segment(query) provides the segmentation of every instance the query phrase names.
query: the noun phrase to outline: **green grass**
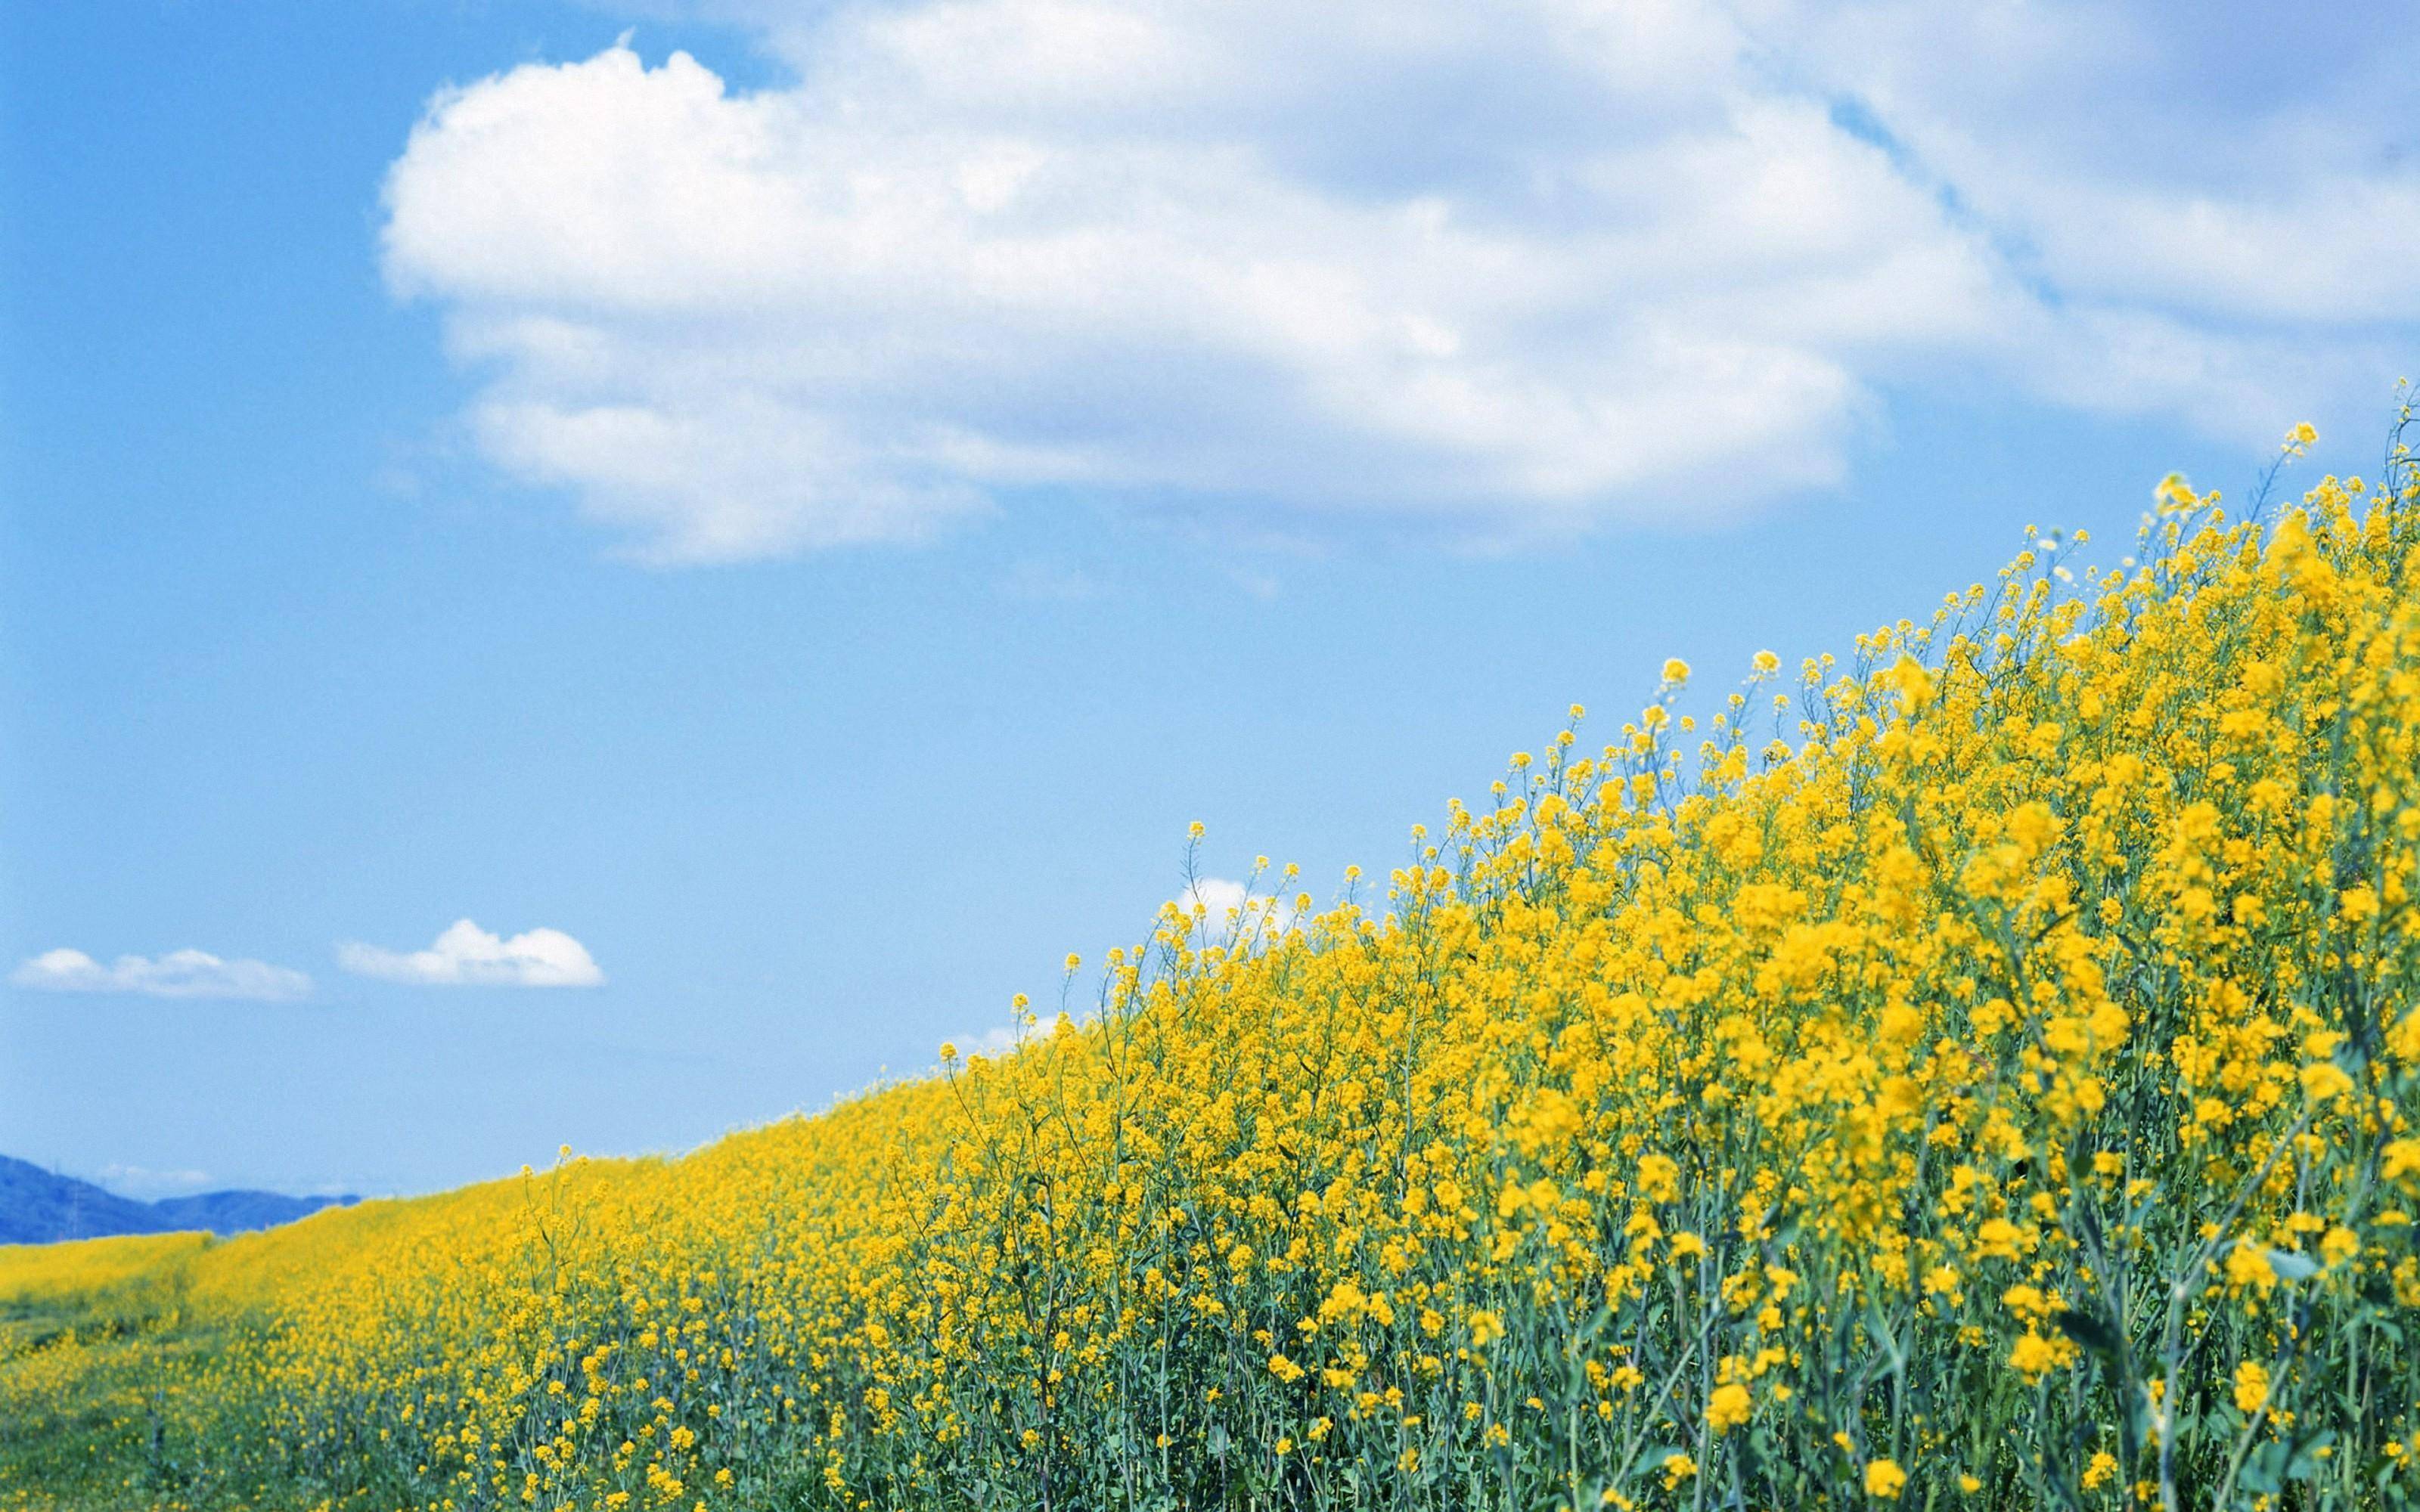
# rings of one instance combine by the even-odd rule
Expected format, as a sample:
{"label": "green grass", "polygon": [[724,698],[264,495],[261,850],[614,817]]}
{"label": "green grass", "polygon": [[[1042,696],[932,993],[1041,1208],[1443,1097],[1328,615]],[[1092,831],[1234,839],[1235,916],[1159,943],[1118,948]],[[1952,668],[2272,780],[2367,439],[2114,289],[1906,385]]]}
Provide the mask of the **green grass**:
{"label": "green grass", "polygon": [[222,1328],[199,1323],[184,1304],[187,1269],[207,1242],[199,1235],[0,1250],[0,1508],[145,1509],[206,1504],[175,1458],[156,1392],[221,1345]]}

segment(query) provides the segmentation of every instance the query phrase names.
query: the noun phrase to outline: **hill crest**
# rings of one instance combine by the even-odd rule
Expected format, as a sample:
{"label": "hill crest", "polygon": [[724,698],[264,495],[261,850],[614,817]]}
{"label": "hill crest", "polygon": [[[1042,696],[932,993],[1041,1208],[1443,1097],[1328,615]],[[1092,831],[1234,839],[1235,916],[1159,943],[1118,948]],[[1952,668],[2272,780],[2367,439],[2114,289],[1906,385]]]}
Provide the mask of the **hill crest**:
{"label": "hill crest", "polygon": [[222,1236],[279,1226],[332,1206],[350,1205],[357,1197],[302,1197],[254,1190],[225,1190],[147,1202],[120,1196],[94,1183],[51,1172],[29,1162],[0,1155],[0,1243],[38,1243],[123,1235],[203,1230]]}

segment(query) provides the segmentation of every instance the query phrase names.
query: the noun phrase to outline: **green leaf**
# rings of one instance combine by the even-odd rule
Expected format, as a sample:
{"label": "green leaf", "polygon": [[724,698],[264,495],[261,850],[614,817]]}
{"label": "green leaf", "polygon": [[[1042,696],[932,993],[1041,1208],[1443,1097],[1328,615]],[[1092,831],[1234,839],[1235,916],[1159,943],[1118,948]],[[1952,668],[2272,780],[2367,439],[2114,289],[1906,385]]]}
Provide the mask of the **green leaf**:
{"label": "green leaf", "polygon": [[2055,1316],[2055,1324],[2072,1340],[2105,1360],[2115,1360],[2122,1343],[2113,1329],[2101,1319],[2079,1310],[2064,1309]]}
{"label": "green leaf", "polygon": [[2287,1480],[2308,1480],[2316,1478],[2325,1463],[2319,1452],[2333,1443],[2336,1436],[2333,1429],[2321,1431],[2297,1443],[2291,1459],[2284,1474]]}
{"label": "green leaf", "polygon": [[1666,1460],[1675,1455],[1685,1454],[1685,1450],[1674,1445],[1652,1445],[1641,1450],[1626,1473],[1631,1477],[1660,1473]]}

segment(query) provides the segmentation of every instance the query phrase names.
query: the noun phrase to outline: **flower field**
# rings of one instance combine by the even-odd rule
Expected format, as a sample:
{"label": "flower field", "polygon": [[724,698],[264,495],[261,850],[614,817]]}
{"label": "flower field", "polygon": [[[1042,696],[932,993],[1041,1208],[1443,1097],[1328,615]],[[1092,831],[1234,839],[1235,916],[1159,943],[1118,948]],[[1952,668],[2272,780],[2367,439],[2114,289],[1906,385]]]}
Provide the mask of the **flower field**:
{"label": "flower field", "polygon": [[1655,703],[1606,736],[1573,725],[1424,829],[1384,884],[1358,877],[1323,912],[1283,869],[1233,918],[1171,910],[1088,975],[1080,1012],[1009,1055],[971,1058],[670,1162],[586,1161],[445,1196],[343,1210],[239,1240],[116,1240],[0,1256],[0,1504],[649,1509],[1672,1508],[2389,1508],[2420,1504],[2420,475],[2398,447],[2380,480],[2335,479],[2244,517],[2173,478],[2127,567],[2078,574],[2040,543],[1995,578],[1788,674],[1767,655],[1739,691],[1696,717],[1677,662]]}

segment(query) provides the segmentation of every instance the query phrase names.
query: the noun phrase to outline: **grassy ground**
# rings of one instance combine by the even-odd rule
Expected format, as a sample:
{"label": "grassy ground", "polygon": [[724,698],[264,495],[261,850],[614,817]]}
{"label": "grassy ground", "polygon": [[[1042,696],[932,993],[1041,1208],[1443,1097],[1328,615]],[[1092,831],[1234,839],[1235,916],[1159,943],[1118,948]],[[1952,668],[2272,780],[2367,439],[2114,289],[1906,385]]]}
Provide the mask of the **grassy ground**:
{"label": "grassy ground", "polygon": [[192,1490],[170,1454],[155,1391],[218,1345],[219,1330],[198,1324],[185,1303],[193,1262],[211,1242],[201,1234],[178,1234],[99,1240],[60,1245],[0,1247],[0,1507],[148,1508],[184,1504]]}

